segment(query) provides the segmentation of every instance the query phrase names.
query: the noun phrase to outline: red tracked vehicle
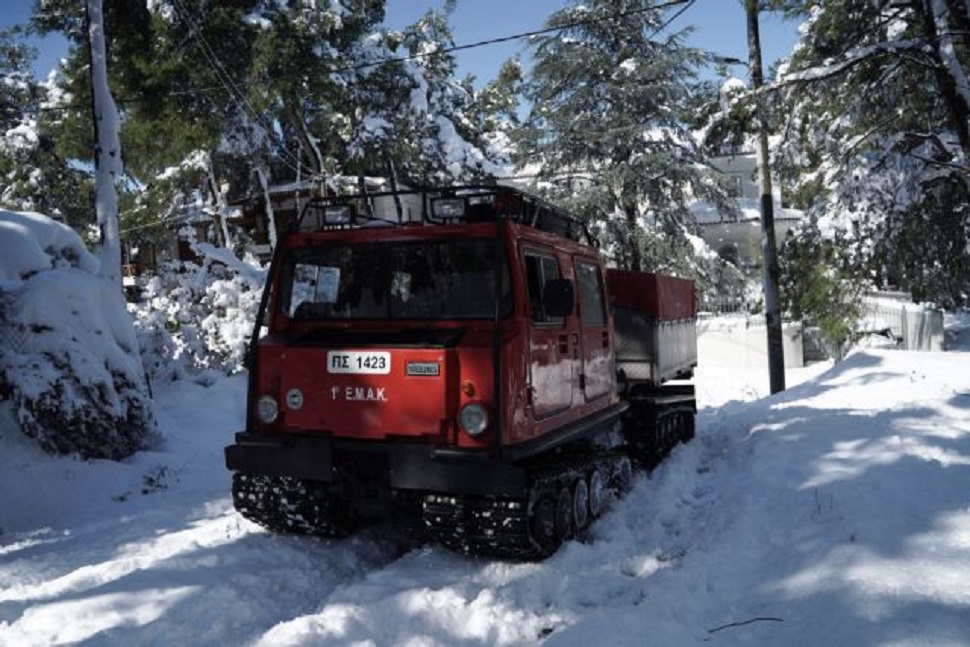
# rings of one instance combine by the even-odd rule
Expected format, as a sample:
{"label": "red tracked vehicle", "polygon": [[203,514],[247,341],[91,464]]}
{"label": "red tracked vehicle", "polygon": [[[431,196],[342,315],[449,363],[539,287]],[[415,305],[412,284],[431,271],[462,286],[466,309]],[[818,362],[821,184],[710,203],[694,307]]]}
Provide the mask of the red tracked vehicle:
{"label": "red tracked vehicle", "polygon": [[612,494],[624,490],[634,466],[655,464],[677,443],[693,436],[695,405],[693,386],[665,382],[690,376],[696,363],[694,283],[647,273],[607,269],[583,225],[561,210],[530,195],[505,187],[463,187],[320,199],[308,204],[299,221],[277,244],[251,345],[247,427],[226,450],[227,465],[233,472],[233,505],[246,517],[272,530],[341,537],[368,520],[395,518],[416,522],[441,543],[460,552],[524,559],[543,558],[602,512]]}

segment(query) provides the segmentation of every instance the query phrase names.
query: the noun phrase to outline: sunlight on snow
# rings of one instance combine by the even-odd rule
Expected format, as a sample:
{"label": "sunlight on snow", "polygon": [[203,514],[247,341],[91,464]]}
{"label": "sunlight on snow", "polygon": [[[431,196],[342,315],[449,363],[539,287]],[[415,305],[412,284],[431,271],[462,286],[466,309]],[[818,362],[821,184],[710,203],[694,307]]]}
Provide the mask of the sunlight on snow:
{"label": "sunlight on snow", "polygon": [[903,605],[915,602],[926,602],[967,608],[970,614],[970,591],[963,569],[954,569],[954,564],[970,564],[970,509],[940,514],[933,530],[904,540],[898,556],[881,555],[870,547],[854,544],[834,548],[828,555],[780,583],[777,588],[796,598],[841,591],[853,606],[853,611],[859,616],[873,621],[888,618]]}
{"label": "sunlight on snow", "polygon": [[[937,463],[944,468],[960,466],[970,466],[970,456],[932,444],[931,434],[915,438],[910,428],[905,435],[893,434],[888,436],[839,442],[834,445],[834,449],[818,461],[815,475],[800,486],[800,489],[811,489],[838,481],[857,478],[872,468],[894,464],[908,458]],[[954,431],[941,429],[941,437],[946,438],[954,438]],[[970,430],[963,430],[964,435]]]}
{"label": "sunlight on snow", "polygon": [[57,644],[87,640],[101,632],[118,627],[144,626],[159,619],[173,606],[196,592],[201,587],[190,586],[165,589],[123,592],[93,596],[75,600],[36,605],[26,610],[20,623],[20,629],[27,634],[38,634],[47,635]]}

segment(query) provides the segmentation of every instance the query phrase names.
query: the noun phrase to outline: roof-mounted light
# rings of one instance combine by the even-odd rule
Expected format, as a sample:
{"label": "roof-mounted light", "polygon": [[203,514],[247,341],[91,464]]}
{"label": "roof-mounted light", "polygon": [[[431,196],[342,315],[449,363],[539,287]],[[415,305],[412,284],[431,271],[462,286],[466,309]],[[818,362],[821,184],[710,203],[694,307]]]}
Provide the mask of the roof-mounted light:
{"label": "roof-mounted light", "polygon": [[464,198],[437,198],[432,200],[431,204],[433,216],[437,219],[444,220],[450,220],[461,219],[465,217],[467,206]]}
{"label": "roof-mounted light", "polygon": [[354,219],[354,214],[352,206],[348,204],[341,204],[337,205],[331,205],[324,208],[324,222],[328,225],[348,225],[353,223]]}

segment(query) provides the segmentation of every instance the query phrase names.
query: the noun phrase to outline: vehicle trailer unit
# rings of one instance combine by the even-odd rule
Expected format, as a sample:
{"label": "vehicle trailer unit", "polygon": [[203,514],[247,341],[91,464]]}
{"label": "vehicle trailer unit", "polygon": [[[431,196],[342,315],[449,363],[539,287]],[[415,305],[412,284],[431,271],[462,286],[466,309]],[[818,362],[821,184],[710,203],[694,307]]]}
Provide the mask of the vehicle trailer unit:
{"label": "vehicle trailer unit", "polygon": [[242,515],[273,530],[341,537],[370,520],[400,519],[456,551],[519,559],[543,558],[601,514],[612,497],[626,489],[634,466],[654,464],[677,443],[693,436],[695,406],[692,385],[666,381],[688,377],[696,361],[694,292],[691,282],[639,272],[608,270],[583,224],[555,206],[512,188],[491,186],[391,192],[315,199],[277,244],[251,342],[246,427],[226,449],[226,464],[233,473],[233,504]]}
{"label": "vehicle trailer unit", "polygon": [[693,438],[696,404],[693,385],[667,381],[691,379],[697,363],[697,345],[696,334],[697,302],[694,282],[688,279],[627,270],[607,269],[606,278],[614,318],[616,373],[620,393],[630,406],[624,417],[624,432],[632,447],[636,448],[631,455],[648,468],[660,461],[677,443]]}

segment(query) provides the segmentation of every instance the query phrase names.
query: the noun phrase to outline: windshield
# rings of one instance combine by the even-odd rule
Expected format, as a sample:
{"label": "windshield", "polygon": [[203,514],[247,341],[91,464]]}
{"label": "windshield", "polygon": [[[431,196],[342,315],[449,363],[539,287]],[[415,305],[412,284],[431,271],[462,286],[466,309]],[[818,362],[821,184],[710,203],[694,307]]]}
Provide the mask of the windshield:
{"label": "windshield", "polygon": [[[440,319],[493,317],[495,308],[495,243],[493,239],[453,239],[432,241],[386,242],[295,249],[288,254],[281,293],[283,314],[298,319]],[[503,296],[500,313],[504,315],[511,310],[509,282],[503,257],[502,262]]]}

